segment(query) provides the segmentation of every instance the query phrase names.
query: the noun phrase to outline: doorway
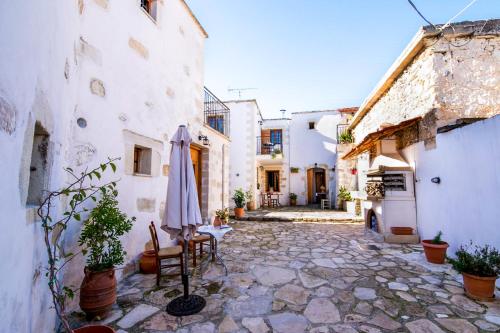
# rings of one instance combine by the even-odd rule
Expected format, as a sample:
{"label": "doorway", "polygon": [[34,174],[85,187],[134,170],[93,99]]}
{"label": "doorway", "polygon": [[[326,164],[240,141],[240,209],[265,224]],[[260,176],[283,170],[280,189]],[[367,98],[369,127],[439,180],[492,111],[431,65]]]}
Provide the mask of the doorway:
{"label": "doorway", "polygon": [[325,170],[321,168],[311,168],[307,170],[307,182],[308,200],[308,204],[315,204],[319,203],[321,199],[327,198],[326,177]]}
{"label": "doorway", "polygon": [[190,151],[192,162],[195,177],[197,190],[198,200],[201,208],[201,199],[202,195],[201,190],[201,180],[202,176],[201,167],[202,164],[201,149],[195,146],[191,145],[190,147]]}
{"label": "doorway", "polygon": [[266,192],[280,192],[280,175],[279,177],[280,172],[278,171],[266,171],[267,180],[266,185]]}

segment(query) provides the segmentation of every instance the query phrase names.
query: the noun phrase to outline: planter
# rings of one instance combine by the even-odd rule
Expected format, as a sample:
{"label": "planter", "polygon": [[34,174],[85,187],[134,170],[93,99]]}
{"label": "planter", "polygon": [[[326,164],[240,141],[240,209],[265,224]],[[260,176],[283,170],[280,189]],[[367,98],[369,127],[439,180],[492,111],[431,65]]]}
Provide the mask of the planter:
{"label": "planter", "polygon": [[448,247],[448,243],[444,242],[441,244],[434,244],[433,245],[432,240],[422,240],[421,244],[423,245],[425,255],[428,262],[436,264],[443,264],[445,260],[446,252],[446,251]]}
{"label": "planter", "polygon": [[413,228],[409,227],[391,227],[391,233],[395,235],[413,235]]}
{"label": "planter", "polygon": [[144,251],[140,259],[139,263],[140,267],[140,271],[145,274],[156,274],[156,256],[155,251],[151,250],[147,250],[149,251]]}
{"label": "planter", "polygon": [[248,211],[252,211],[255,210],[255,201],[250,201],[248,202],[247,203],[247,209]]}
{"label": "planter", "polygon": [[234,208],[235,217],[238,218],[240,218],[244,216],[244,209],[242,208],[236,208],[238,207]]}
{"label": "planter", "polygon": [[222,224],[222,219],[221,221],[220,217],[216,216],[214,219],[213,224],[214,227],[220,227]]}
{"label": "planter", "polygon": [[474,299],[482,301],[492,301],[494,298],[495,284],[497,277],[481,277],[465,273],[462,273],[465,291],[466,291],[466,295]]}
{"label": "planter", "polygon": [[290,206],[296,206],[296,199],[290,199]]}
{"label": "planter", "polygon": [[91,326],[87,326],[73,330],[73,333],[113,333],[115,332],[111,327],[102,325],[89,325]]}
{"label": "planter", "polygon": [[117,285],[114,268],[98,272],[92,272],[86,267],[84,271],[85,275],[81,285],[80,294],[80,307],[87,315],[87,317],[91,319],[97,317],[104,318],[111,309],[116,300],[116,285]]}

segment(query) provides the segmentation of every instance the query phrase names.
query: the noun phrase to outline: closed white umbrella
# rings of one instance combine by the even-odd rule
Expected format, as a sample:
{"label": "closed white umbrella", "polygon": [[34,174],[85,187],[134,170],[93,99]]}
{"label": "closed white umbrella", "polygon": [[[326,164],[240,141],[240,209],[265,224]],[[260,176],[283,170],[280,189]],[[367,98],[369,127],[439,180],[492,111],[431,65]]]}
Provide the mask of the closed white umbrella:
{"label": "closed white umbrella", "polygon": [[192,140],[185,126],[181,125],[176,132],[170,141],[172,145],[170,159],[169,180],[167,190],[167,197],[164,216],[162,221],[161,228],[170,234],[172,240],[177,237],[190,240],[194,234],[198,225],[202,225],[202,220],[199,205],[196,182],[190,154],[190,145]]}
{"label": "closed white umbrella", "polygon": [[184,238],[184,253],[182,281],[184,285],[184,295],[172,300],[167,306],[167,312],[172,315],[177,316],[183,316],[195,314],[203,309],[206,303],[204,299],[197,295],[189,295],[188,266],[188,245],[198,225],[202,224],[197,192],[196,182],[190,154],[190,145],[192,140],[185,126],[181,124],[171,140],[171,148],[169,178],[167,190],[167,196],[164,216],[162,220],[161,228],[170,234],[171,239],[178,238]]}

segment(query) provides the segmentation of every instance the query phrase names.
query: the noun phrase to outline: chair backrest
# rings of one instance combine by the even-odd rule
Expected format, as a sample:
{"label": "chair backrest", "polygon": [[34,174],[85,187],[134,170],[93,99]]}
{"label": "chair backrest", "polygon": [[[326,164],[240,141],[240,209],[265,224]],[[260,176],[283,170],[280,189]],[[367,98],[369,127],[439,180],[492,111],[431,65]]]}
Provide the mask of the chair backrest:
{"label": "chair backrest", "polygon": [[149,227],[150,232],[154,249],[156,255],[157,257],[160,249],[157,235],[155,226],[153,221],[151,221],[151,223]]}

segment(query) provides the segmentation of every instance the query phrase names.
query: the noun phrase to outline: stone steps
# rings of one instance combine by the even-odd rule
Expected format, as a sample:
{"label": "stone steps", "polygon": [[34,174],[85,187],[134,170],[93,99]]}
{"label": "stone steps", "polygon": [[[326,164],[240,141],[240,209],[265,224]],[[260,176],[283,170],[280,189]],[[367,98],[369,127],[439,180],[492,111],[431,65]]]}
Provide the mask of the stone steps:
{"label": "stone steps", "polygon": [[233,215],[229,217],[237,221],[243,221],[266,222],[309,222],[342,223],[362,223],[364,220],[356,219],[337,219],[318,217],[304,217],[306,218],[298,217],[292,217],[294,218],[286,217],[264,216],[245,216],[241,218],[237,218]]}

